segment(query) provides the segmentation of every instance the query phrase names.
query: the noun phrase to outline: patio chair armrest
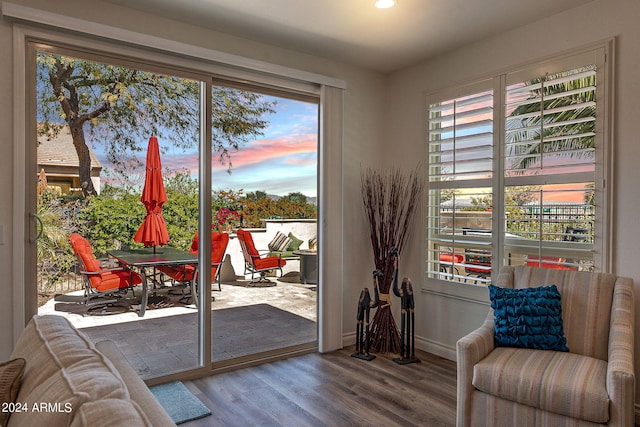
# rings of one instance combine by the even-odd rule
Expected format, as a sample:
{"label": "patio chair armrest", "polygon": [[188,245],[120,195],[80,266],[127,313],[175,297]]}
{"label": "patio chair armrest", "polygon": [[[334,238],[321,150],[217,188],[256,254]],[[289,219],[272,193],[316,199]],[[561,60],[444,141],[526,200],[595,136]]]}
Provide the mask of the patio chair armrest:
{"label": "patio chair armrest", "polygon": [[92,272],[91,271],[79,270],[79,272],[80,274],[89,276],[100,275],[102,271]]}
{"label": "patio chair armrest", "polygon": [[102,269],[98,271],[88,271],[82,270],[78,271],[82,274],[89,275],[98,275],[109,272],[122,271],[127,271],[129,270],[122,267],[118,267],[116,268],[112,268]]}

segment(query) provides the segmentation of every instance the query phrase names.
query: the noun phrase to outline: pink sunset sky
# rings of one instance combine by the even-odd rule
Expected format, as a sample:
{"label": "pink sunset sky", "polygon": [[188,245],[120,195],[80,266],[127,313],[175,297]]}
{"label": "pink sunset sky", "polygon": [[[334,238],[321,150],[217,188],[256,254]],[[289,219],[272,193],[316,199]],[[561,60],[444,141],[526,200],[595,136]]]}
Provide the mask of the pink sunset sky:
{"label": "pink sunset sky", "polygon": [[[245,194],[249,192],[263,191],[268,194],[283,196],[293,192],[299,192],[309,197],[317,197],[318,105],[294,100],[264,96],[268,101],[276,100],[275,112],[263,117],[269,123],[262,136],[241,146],[235,151],[230,151],[231,173],[228,173],[228,163],[221,164],[217,153],[212,158],[212,190],[243,190]],[[170,146],[168,141],[159,138],[162,153],[161,158],[164,174],[188,171],[195,179],[198,175],[198,153],[196,149],[185,151],[179,148]],[[109,167],[104,155],[97,149],[96,153],[103,165]],[[102,182],[111,182],[110,178],[106,175]],[[137,173],[131,170],[131,177],[136,177]],[[144,155],[139,157],[144,161]],[[141,171],[140,176],[145,176]]]}

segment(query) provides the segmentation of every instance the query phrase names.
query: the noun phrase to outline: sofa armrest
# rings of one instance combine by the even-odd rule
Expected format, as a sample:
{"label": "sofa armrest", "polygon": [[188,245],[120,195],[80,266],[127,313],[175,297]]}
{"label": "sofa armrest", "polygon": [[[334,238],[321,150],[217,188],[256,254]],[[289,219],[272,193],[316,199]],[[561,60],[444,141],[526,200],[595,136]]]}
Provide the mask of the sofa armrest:
{"label": "sofa armrest", "polygon": [[474,366],[481,360],[485,358],[495,347],[494,340],[494,323],[493,310],[490,310],[489,314],[481,327],[475,330],[458,340],[456,344],[457,356],[457,427],[470,425],[470,415],[471,395],[474,388],[472,384]]}
{"label": "sofa armrest", "polygon": [[136,402],[140,408],[144,410],[145,414],[153,426],[168,426],[175,425],[167,413],[154,396],[144,382],[129,364],[125,357],[115,344],[109,340],[105,340],[95,344],[96,348],[110,360],[119,372],[128,389],[131,400]]}
{"label": "sofa armrest", "polygon": [[621,426],[634,425],[635,387],[634,360],[634,300],[633,283],[631,279],[619,277],[615,283],[611,314],[608,349],[608,361],[606,377],[606,387],[611,402],[610,407],[610,417],[609,426]]}

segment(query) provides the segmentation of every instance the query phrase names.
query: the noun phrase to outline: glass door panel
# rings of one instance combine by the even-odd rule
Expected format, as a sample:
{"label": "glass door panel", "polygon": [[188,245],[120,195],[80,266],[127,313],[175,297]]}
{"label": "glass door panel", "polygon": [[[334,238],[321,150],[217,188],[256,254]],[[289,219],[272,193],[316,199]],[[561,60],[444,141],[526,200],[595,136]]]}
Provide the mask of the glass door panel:
{"label": "glass door panel", "polygon": [[[192,296],[198,246],[193,242],[199,226],[200,190],[199,175],[200,105],[201,81],[123,59],[103,59],[97,53],[90,57],[48,46],[38,46],[36,57],[37,164],[32,173],[37,176],[37,210],[42,226],[42,235],[38,242],[38,277],[39,313],[65,316],[94,341],[113,340],[143,380],[160,377],[201,366],[198,335],[199,307]],[[71,235],[81,239],[84,249],[70,245]]]}
{"label": "glass door panel", "polygon": [[[215,85],[213,91],[212,218],[214,233],[228,235],[227,245],[216,273],[212,289],[212,359],[214,367],[243,362],[303,348],[317,348],[317,298],[318,280],[317,241],[318,101],[311,99],[302,101],[272,94]],[[260,259],[252,263],[249,250],[255,250]],[[229,139],[229,125],[236,131]]]}

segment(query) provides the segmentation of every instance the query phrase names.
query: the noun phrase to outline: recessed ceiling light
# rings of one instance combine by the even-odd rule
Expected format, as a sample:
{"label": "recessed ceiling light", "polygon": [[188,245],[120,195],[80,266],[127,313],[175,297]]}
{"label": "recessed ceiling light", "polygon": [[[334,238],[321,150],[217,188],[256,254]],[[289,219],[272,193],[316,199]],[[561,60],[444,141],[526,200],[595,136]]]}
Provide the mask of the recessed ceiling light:
{"label": "recessed ceiling light", "polygon": [[393,7],[396,3],[396,1],[394,0],[377,0],[375,4],[376,7],[379,8],[388,8]]}

